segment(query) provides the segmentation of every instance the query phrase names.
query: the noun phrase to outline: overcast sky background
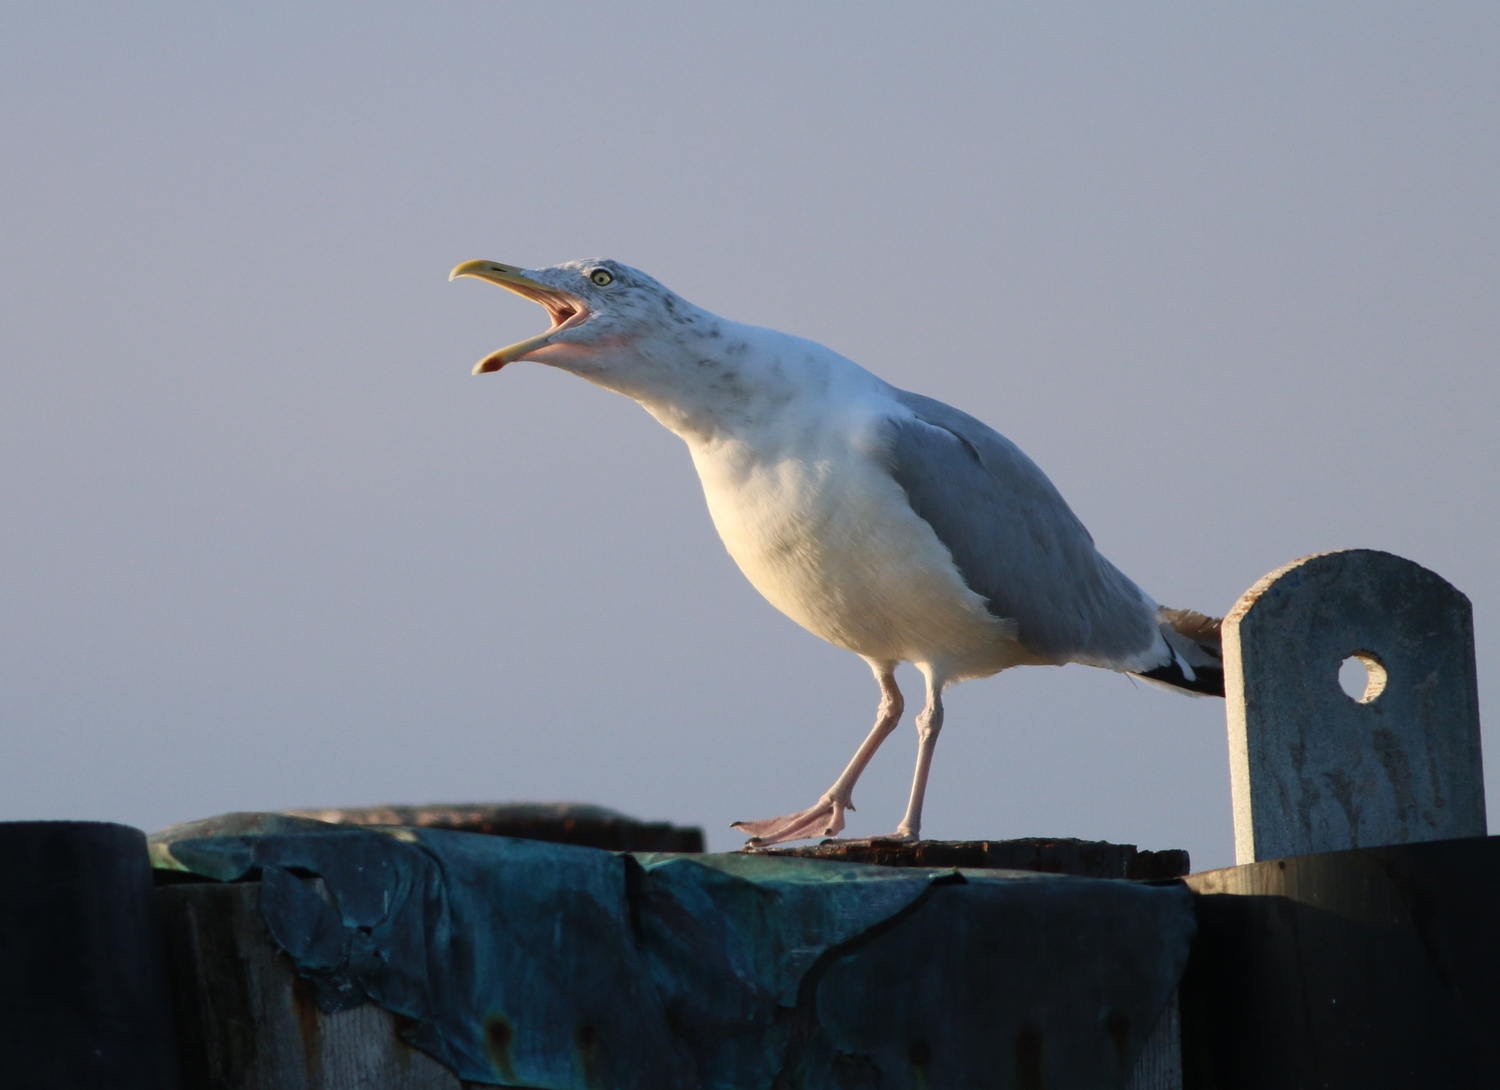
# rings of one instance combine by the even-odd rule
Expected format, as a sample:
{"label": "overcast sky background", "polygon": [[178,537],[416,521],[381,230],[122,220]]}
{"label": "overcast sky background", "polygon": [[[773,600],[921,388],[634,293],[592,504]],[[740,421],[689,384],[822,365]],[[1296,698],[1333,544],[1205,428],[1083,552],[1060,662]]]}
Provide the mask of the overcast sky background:
{"label": "overcast sky background", "polygon": [[[1257,577],[1300,554],[1354,545],[1391,550],[1439,571],[1474,600],[1482,701],[1493,724],[1500,672],[1500,377],[1500,10],[1492,4],[769,4],[71,4],[7,5],[0,19],[0,520],[0,818],[100,818],[152,828],[230,810],[464,800],[581,800],[706,828],[713,848],[737,846],[729,822],[808,806],[836,776],[872,720],[877,693],[864,663],[804,632],[757,597],[717,542],[684,447],[631,402],[537,365],[471,378],[478,357],[546,327],[541,309],[447,270],[476,256],[529,266],[600,255],[634,264],[713,312],[818,339],[898,384],[960,405],[1017,441],[1051,475],[1110,558],[1162,602],[1222,614]],[[952,692],[923,831],[934,838],[1073,836],[1191,849],[1197,869],[1233,862],[1223,702],[1175,697],[1099,670],[1018,669]],[[902,814],[915,746],[908,721],[857,789],[851,834],[888,833]],[[1491,810],[1500,804],[1500,734],[1487,730]]]}

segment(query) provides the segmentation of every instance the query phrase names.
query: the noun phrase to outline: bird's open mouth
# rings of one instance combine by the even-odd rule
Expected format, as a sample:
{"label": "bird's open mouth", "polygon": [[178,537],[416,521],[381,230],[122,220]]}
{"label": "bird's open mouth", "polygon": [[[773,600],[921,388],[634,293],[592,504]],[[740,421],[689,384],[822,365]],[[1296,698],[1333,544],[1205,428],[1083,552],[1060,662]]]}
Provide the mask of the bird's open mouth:
{"label": "bird's open mouth", "polygon": [[575,327],[587,319],[590,312],[583,300],[569,293],[540,283],[526,276],[521,268],[483,260],[462,263],[451,271],[450,280],[460,277],[471,277],[486,280],[544,306],[552,319],[552,327],[544,333],[498,350],[475,365],[473,373],[478,374],[494,371],[519,358],[546,345],[561,331]]}

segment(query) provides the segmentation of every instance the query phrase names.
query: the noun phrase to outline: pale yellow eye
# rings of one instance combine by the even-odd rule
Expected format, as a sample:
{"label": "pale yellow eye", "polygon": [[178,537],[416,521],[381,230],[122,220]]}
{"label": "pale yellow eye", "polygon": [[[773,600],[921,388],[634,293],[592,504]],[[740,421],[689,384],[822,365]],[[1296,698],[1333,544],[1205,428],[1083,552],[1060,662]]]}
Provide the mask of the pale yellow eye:
{"label": "pale yellow eye", "polygon": [[596,269],[590,274],[590,278],[594,284],[602,287],[611,284],[615,278],[607,270],[601,269]]}

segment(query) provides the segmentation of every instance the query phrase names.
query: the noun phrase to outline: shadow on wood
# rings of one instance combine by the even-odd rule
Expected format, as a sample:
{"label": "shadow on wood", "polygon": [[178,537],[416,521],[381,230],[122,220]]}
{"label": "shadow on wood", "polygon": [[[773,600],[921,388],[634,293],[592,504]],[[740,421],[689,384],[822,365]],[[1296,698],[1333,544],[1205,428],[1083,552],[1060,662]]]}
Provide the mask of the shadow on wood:
{"label": "shadow on wood", "polygon": [[167,984],[163,973],[145,836],[138,830],[108,822],[0,822],[0,1087],[19,1090],[84,1087],[94,1090],[176,1090],[178,1077]]}
{"label": "shadow on wood", "polygon": [[1274,860],[1189,876],[1200,928],[1181,987],[1185,1086],[1190,1090],[1487,1090],[1500,1086],[1500,930],[1495,923],[1500,897],[1500,838],[1477,838],[1374,848]]}

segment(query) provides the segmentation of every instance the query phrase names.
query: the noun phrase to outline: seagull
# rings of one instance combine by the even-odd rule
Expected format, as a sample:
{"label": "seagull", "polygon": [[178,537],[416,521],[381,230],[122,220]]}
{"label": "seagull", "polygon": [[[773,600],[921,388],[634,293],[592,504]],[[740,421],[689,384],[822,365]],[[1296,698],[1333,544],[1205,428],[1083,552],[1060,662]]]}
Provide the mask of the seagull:
{"label": "seagull", "polygon": [[1162,608],[1098,552],[1091,536],[1047,477],[1017,446],[972,416],[931,398],[898,389],[837,352],[801,337],[726,320],[688,302],[645,273],[613,260],[597,259],[529,269],[479,259],[458,265],[450,275],[488,281],[546,307],[552,328],[482,358],[473,373],[489,373],[519,360],[546,364],[633,399],[689,446],[715,528],[744,575],[769,602],[810,632],[863,658],[881,690],[876,722],[842,773],[814,805],[795,814],[735,823],[755,847],[840,833],[860,774],[903,715],[904,701],[894,676],[898,662],[912,662],[925,681],[925,706],[916,719],[918,750],[908,809],[889,841],[916,842],[947,686],[1023,665],[1083,664],[1118,671],[1193,694],[1224,695],[1218,620],[1193,611]]}

